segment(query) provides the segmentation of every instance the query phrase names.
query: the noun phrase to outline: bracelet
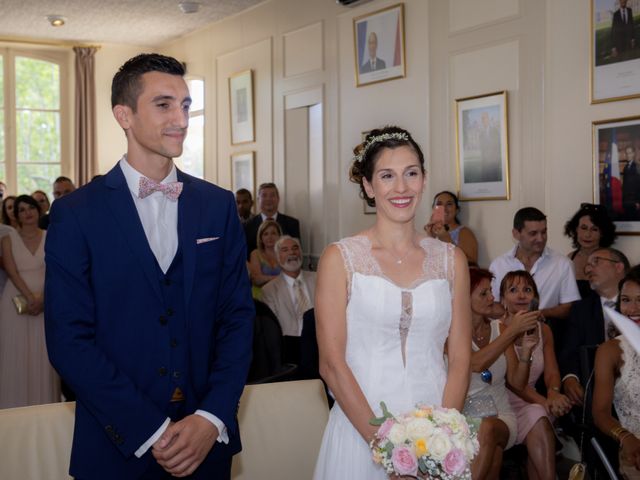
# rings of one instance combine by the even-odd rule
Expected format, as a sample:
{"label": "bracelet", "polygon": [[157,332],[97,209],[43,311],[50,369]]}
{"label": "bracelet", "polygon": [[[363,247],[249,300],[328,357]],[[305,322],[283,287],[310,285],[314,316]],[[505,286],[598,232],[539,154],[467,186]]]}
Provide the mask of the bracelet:
{"label": "bracelet", "polygon": [[519,362],[524,363],[526,363],[531,364],[533,360],[533,356],[531,355],[528,359],[524,358],[519,358]]}
{"label": "bracelet", "polygon": [[618,439],[620,449],[622,448],[622,444],[624,440],[625,439],[629,436],[633,436],[632,432],[626,431],[620,435]]}
{"label": "bracelet", "polygon": [[626,433],[630,433],[627,429],[621,426],[616,427],[610,430],[610,434],[615,440],[619,442],[620,440],[620,436]]}
{"label": "bracelet", "polygon": [[552,390],[558,393],[560,393],[560,387],[550,387],[550,390]]}

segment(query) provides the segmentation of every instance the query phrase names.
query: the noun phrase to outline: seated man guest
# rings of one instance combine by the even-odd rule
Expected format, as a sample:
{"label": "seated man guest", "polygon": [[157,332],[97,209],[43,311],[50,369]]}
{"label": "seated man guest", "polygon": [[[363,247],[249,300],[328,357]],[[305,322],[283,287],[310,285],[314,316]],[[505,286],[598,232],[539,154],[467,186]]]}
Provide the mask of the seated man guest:
{"label": "seated man guest", "polygon": [[517,243],[511,250],[495,259],[488,268],[495,276],[492,285],[494,297],[498,298],[500,294],[500,285],[505,274],[511,271],[525,270],[533,276],[540,295],[540,308],[543,315],[547,318],[559,319],[568,317],[571,303],[580,299],[579,293],[571,260],[547,247],[547,227],[546,216],[538,209],[531,207],[519,209],[514,216],[512,234]]}
{"label": "seated man guest", "polygon": [[274,220],[280,225],[283,234],[291,236],[295,238],[300,238],[300,233],[299,220],[278,212],[279,202],[279,193],[275,183],[264,183],[259,186],[257,197],[258,207],[260,213],[250,220],[244,225],[247,244],[247,249],[248,253],[252,252],[257,246],[257,235],[258,229],[261,223],[266,220]]}
{"label": "seated man guest", "polygon": [[302,253],[299,240],[284,234],[275,244],[275,250],[281,270],[280,275],[262,288],[263,300],[270,308],[279,320],[284,336],[300,337],[302,330],[303,314],[313,306],[316,282],[316,272],[302,271]]}
{"label": "seated man guest", "polygon": [[612,324],[605,320],[602,307],[607,306],[614,307],[617,301],[618,285],[625,275],[629,268],[629,261],[623,253],[613,248],[601,248],[596,250],[589,256],[585,267],[585,271],[592,291],[591,295],[573,304],[566,326],[565,334],[559,339],[558,354],[558,360],[563,380],[562,384],[564,393],[577,405],[582,405],[584,394],[583,386],[580,381],[580,346],[598,345],[609,339],[613,338],[618,334]]}

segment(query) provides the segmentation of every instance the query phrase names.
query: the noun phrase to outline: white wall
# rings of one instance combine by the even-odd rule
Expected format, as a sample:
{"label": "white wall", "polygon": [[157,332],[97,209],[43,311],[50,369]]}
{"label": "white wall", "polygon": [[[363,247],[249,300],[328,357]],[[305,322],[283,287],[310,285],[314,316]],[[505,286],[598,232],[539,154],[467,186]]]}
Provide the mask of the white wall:
{"label": "white wall", "polygon": [[[354,8],[339,7],[334,0],[273,0],[164,46],[160,49],[186,62],[190,73],[205,77],[207,114],[205,158],[205,178],[230,188],[230,153],[240,148],[229,144],[228,74],[246,68],[255,69],[256,142],[240,147],[256,151],[258,182],[273,180],[284,188],[287,183],[285,114],[287,102],[307,94],[319,95],[324,117],[324,167],[321,186],[309,184],[316,194],[321,191],[324,216],[312,233],[313,254],[318,254],[324,244],[372,225],[375,217],[364,215],[357,187],[347,181],[353,146],[359,142],[362,131],[393,122],[409,129],[423,146],[428,159],[428,185],[419,214],[423,222],[429,212],[431,196],[441,189],[456,189],[454,99],[502,90],[508,91],[511,200],[463,202],[462,220],[474,229],[480,241],[480,264],[484,264],[513,245],[510,232],[513,213],[522,206],[537,206],[549,216],[549,245],[561,252],[570,251],[570,243],[562,234],[562,226],[582,202],[592,200],[591,121],[633,115],[640,111],[640,99],[594,105],[589,104],[589,2],[584,0],[542,1],[508,0],[405,0],[406,78],[355,88],[354,75],[353,18],[399,2],[395,0],[374,0]],[[111,165],[124,149],[124,139],[110,116],[110,106],[99,119],[101,168]],[[106,84],[122,61],[137,52],[136,48],[111,47],[101,50],[98,65],[100,83]],[[616,244],[636,263],[640,261],[640,244],[635,237],[622,237]]]}

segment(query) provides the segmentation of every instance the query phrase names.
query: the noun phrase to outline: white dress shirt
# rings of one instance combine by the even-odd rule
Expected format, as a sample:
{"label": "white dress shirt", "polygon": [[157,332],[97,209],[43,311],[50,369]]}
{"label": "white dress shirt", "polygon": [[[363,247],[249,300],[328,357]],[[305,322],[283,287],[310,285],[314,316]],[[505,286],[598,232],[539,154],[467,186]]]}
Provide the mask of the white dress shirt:
{"label": "white dress shirt", "polygon": [[[139,196],[139,181],[143,175],[129,164],[125,155],[119,163],[132,197],[150,247],[163,273],[167,272],[178,249],[178,201],[170,200],[164,193],[157,191],[142,200]],[[205,418],[215,425],[219,432],[218,442],[229,443],[228,435],[226,427],[220,419],[211,413],[198,409],[195,413]],[[169,425],[171,419],[167,418],[157,431],[134,453],[139,459],[161,436]],[[177,181],[177,171],[174,164],[169,174],[160,183],[164,184]]]}
{"label": "white dress shirt", "polygon": [[[286,282],[291,299],[294,308],[297,308],[297,300],[294,286],[295,282],[299,279],[303,290],[308,299],[311,306],[313,306],[313,300],[312,300],[304,278],[303,270],[301,270],[298,277],[294,278],[288,275],[283,272],[282,275]],[[303,325],[303,318],[301,317],[297,319],[298,323],[297,331],[294,336],[301,336]],[[294,332],[284,333],[283,331],[283,335],[290,335]]]}

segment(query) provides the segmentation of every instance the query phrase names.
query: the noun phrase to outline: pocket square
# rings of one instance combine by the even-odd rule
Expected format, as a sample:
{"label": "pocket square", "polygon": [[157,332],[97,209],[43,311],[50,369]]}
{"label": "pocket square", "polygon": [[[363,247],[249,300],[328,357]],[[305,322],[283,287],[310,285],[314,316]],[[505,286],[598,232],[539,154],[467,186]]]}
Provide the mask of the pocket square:
{"label": "pocket square", "polygon": [[207,238],[202,238],[196,239],[196,244],[199,245],[205,243],[206,243],[217,240],[221,237],[205,237]]}

